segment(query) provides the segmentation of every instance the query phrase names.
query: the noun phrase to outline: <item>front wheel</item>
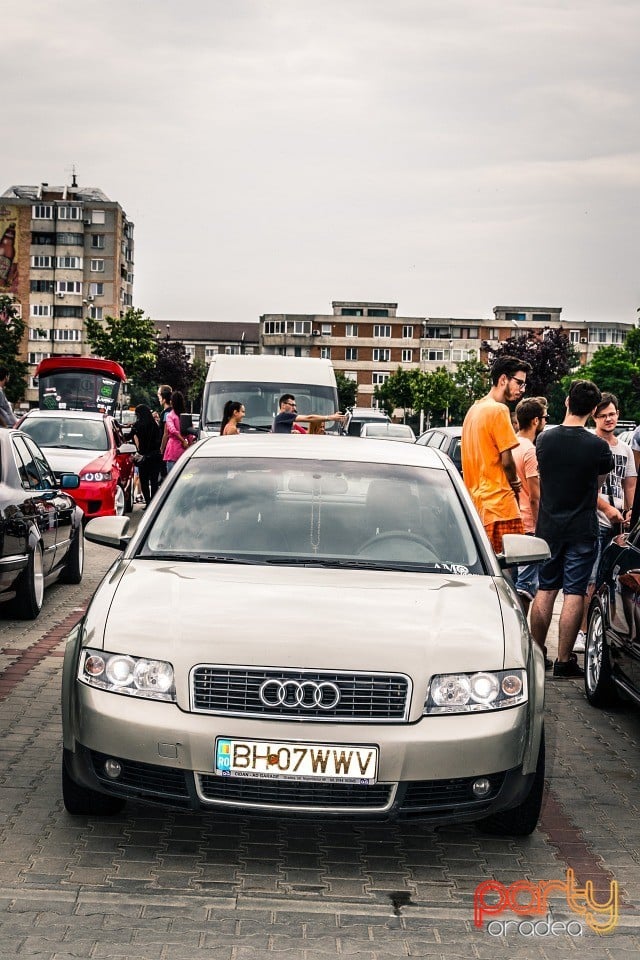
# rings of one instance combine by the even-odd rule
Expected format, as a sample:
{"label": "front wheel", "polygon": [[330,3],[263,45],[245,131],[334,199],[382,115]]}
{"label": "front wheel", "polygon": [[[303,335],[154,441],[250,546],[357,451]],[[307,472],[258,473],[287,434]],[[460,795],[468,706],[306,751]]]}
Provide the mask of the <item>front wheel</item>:
{"label": "front wheel", "polygon": [[126,511],[126,499],[124,489],[118,484],[116,487],[114,497],[114,507],[116,516],[123,516]]}
{"label": "front wheel", "polygon": [[27,567],[20,579],[16,598],[13,602],[13,613],[19,619],[31,620],[36,619],[42,609],[44,596],[44,579],[43,552],[41,543],[36,543],[30,552]]}
{"label": "front wheel", "polygon": [[545,738],[542,730],[539,752],[533,781],[528,795],[518,806],[496,813],[476,823],[477,828],[483,833],[500,836],[528,836],[534,831],[537,825],[541,811],[544,788],[545,764]]}
{"label": "front wheel", "polygon": [[585,648],[585,661],[584,680],[585,694],[590,704],[599,707],[610,706],[617,702],[617,691],[612,678],[612,670],[609,649],[606,639],[604,618],[602,609],[597,603],[590,611]]}

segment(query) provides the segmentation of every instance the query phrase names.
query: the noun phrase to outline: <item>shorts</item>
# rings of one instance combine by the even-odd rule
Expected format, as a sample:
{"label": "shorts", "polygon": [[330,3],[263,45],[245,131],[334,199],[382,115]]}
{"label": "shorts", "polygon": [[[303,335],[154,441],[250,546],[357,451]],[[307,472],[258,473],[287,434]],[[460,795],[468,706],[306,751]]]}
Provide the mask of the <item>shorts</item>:
{"label": "shorts", "polygon": [[503,552],[503,536],[506,534],[525,534],[523,522],[520,516],[509,520],[500,520],[484,524],[484,528],[496,554]]}
{"label": "shorts", "polygon": [[539,580],[539,563],[533,563],[531,564],[519,565],[516,569],[515,588],[518,593],[522,595],[530,601],[533,601],[538,590]]}
{"label": "shorts", "polygon": [[539,566],[539,590],[556,591],[562,589],[564,594],[585,596],[598,547],[597,539],[575,543],[556,542],[548,541],[551,557]]}

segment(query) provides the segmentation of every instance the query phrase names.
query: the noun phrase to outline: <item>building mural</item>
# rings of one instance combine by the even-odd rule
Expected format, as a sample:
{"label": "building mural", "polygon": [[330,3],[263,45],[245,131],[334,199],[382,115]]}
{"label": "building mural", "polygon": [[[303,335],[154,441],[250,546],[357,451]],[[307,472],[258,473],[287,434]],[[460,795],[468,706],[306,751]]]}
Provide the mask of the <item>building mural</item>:
{"label": "building mural", "polygon": [[16,207],[0,203],[0,293],[7,293],[18,294],[18,270],[19,266],[17,229],[18,211]]}

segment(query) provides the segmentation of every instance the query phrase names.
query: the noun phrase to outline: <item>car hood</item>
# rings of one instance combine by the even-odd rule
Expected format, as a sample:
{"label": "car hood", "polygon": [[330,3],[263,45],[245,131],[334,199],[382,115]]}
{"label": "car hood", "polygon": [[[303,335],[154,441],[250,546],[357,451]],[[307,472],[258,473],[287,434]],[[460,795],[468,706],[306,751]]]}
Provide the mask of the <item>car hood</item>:
{"label": "car hood", "polygon": [[55,473],[78,473],[87,466],[96,462],[96,469],[108,469],[112,462],[110,451],[101,452],[88,450],[63,449],[52,447],[41,447],[50,465]]}
{"label": "car hood", "polygon": [[[118,563],[96,594],[86,621],[85,644],[137,655],[170,660],[176,669],[189,670],[194,663],[246,664],[429,673],[502,668],[505,656],[503,613],[502,586],[488,576],[454,576],[388,572],[170,562],[137,559]],[[512,605],[509,615],[519,639],[521,633]]]}

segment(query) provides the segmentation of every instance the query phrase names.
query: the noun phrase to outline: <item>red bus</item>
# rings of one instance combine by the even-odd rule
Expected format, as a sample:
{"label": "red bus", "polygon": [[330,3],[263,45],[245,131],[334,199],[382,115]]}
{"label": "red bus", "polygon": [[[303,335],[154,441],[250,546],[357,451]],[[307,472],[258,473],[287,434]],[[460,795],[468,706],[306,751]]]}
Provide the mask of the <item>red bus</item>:
{"label": "red bus", "polygon": [[44,359],[39,363],[35,375],[38,379],[39,401],[39,409],[62,409],[86,411],[97,411],[115,415],[122,403],[126,374],[121,365],[115,361],[85,357],[55,356]]}

